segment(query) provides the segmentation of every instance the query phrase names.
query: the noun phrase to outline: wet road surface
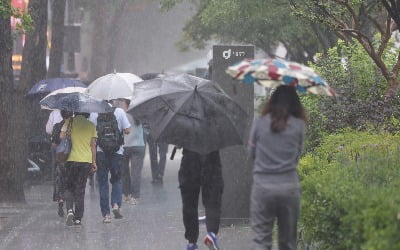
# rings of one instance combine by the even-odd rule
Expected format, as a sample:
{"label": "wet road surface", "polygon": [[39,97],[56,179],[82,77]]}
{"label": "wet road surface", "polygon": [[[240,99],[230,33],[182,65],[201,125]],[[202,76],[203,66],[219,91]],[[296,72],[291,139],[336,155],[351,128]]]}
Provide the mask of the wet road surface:
{"label": "wet road surface", "polygon": [[[168,160],[163,185],[157,185],[151,184],[151,177],[148,154],[146,156],[143,171],[141,197],[137,205],[132,205],[128,203],[123,203],[121,212],[125,218],[118,220],[112,219],[112,223],[103,225],[99,204],[98,190],[92,189],[88,185],[86,191],[84,217],[82,221],[82,226],[66,226],[64,219],[57,216],[57,203],[52,201],[52,186],[50,182],[28,187],[25,192],[27,201],[26,205],[9,206],[5,204],[0,205],[0,250],[73,249],[97,250],[120,249],[163,250],[173,250],[184,249],[185,243],[181,211],[181,201],[178,187],[177,174],[181,155],[177,155],[173,161]],[[251,235],[250,225],[234,225],[221,227],[219,238],[221,250],[243,250],[250,249]],[[200,225],[199,250],[207,249],[202,242],[206,232],[205,225]],[[204,212],[200,210],[200,215]]]}

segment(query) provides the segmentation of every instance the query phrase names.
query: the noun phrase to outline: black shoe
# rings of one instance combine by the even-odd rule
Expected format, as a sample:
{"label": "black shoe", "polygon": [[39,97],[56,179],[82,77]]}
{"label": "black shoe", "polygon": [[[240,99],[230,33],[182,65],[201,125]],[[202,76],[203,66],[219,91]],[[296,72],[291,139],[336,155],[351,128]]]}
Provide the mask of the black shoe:
{"label": "black shoe", "polygon": [[122,213],[121,215],[120,208],[118,207],[119,206],[115,204],[112,209],[112,213],[114,214],[114,218],[116,219],[120,219],[123,218]]}
{"label": "black shoe", "polygon": [[58,213],[59,217],[62,217],[63,218],[65,214],[63,208],[63,202],[59,202],[58,205]]}

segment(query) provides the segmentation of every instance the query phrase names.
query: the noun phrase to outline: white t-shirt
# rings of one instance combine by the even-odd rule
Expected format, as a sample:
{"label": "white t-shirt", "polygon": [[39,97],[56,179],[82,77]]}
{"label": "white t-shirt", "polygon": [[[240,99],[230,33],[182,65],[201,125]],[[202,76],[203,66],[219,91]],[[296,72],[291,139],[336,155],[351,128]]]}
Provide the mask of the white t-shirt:
{"label": "white t-shirt", "polygon": [[46,133],[50,135],[52,134],[53,129],[54,125],[62,121],[63,119],[61,115],[61,114],[60,110],[53,110],[49,115],[48,122],[47,120],[46,127]]}
{"label": "white t-shirt", "polygon": [[[118,123],[118,127],[121,132],[123,132],[123,130],[131,127],[131,125],[124,110],[120,108],[116,108],[114,112],[114,114]],[[89,119],[96,127],[97,125],[97,121],[98,113],[91,113]],[[119,149],[116,153],[123,155],[123,146],[121,145]],[[97,146],[97,151],[103,152],[99,146]]]}

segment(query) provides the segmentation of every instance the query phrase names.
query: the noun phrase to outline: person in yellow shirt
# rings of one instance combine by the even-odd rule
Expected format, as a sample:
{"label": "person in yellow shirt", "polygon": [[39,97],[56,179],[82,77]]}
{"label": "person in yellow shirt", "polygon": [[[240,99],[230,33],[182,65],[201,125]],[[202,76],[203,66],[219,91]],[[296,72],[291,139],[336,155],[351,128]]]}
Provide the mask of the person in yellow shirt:
{"label": "person in yellow shirt", "polygon": [[[66,219],[66,225],[81,225],[84,209],[84,202],[85,190],[87,178],[91,170],[94,172],[97,170],[96,159],[96,143],[97,133],[95,125],[87,120],[89,113],[75,113],[75,117],[69,119],[72,119],[71,134],[72,148],[65,165],[66,172],[65,181],[65,196],[66,206],[68,213]],[[70,121],[66,120],[60,134],[61,139],[65,137]]]}

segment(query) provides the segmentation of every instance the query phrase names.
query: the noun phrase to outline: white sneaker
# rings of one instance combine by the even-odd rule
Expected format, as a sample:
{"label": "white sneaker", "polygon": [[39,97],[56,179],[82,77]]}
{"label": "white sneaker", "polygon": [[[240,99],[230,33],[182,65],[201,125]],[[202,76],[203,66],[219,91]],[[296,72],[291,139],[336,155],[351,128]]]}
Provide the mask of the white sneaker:
{"label": "white sneaker", "polygon": [[137,205],[138,201],[138,200],[139,199],[135,198],[132,197],[130,201],[130,204],[133,205]]}
{"label": "white sneaker", "polygon": [[107,224],[110,223],[111,223],[111,216],[108,214],[106,214],[103,218],[103,223]]}
{"label": "white sneaker", "polygon": [[122,198],[124,202],[130,202],[130,201],[132,198],[132,196],[130,195],[123,195],[123,197]]}
{"label": "white sneaker", "polygon": [[68,226],[72,226],[73,224],[73,219],[74,217],[73,210],[70,209],[70,211],[69,209],[67,214],[66,221],[66,225]]}

